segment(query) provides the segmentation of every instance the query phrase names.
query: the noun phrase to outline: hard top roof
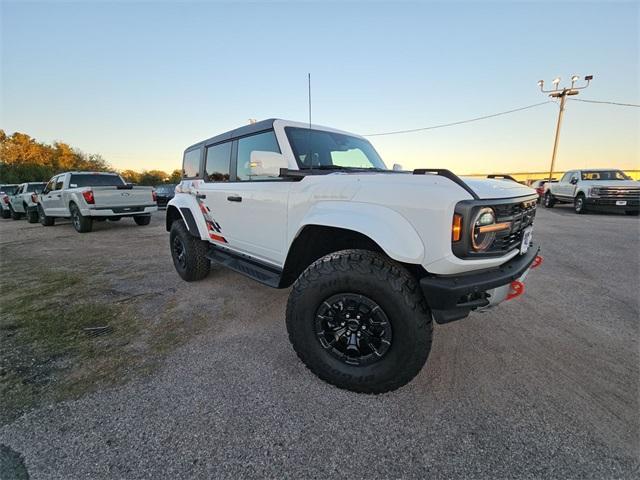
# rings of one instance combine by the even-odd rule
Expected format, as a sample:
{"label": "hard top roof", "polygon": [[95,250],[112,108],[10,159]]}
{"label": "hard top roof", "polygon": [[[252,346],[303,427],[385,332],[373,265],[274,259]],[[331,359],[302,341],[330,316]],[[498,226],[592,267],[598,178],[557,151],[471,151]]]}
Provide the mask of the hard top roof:
{"label": "hard top roof", "polygon": [[220,134],[197,143],[190,146],[184,151],[187,151],[201,146],[204,144],[209,144],[216,143],[238,137],[255,133],[273,128],[273,123],[278,119],[274,118],[263,120],[252,124],[246,125],[224,133]]}

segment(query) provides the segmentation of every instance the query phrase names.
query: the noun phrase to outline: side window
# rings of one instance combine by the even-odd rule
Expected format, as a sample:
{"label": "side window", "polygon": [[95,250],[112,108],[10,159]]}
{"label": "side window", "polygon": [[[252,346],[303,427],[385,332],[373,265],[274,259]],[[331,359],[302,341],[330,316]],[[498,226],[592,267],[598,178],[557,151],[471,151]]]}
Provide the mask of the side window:
{"label": "side window", "polygon": [[182,174],[183,178],[198,178],[200,169],[200,148],[192,150],[185,152],[183,160],[183,169]]}
{"label": "side window", "polygon": [[232,143],[231,141],[220,144],[211,146],[206,149],[206,158],[205,181],[212,182],[228,182],[229,180],[231,149]]}
{"label": "side window", "polygon": [[237,167],[237,179],[240,181],[273,179],[273,177],[250,177],[250,166],[249,168],[251,152],[256,151],[265,151],[281,153],[274,131],[269,131],[242,138],[238,140]]}
{"label": "side window", "polygon": [[54,177],[47,183],[46,188],[45,186],[46,191],[51,191],[55,189],[55,177]]}
{"label": "side window", "polygon": [[563,183],[568,183],[573,172],[569,171],[564,174],[560,181]]}
{"label": "side window", "polygon": [[55,181],[55,190],[61,190],[63,187],[64,175],[61,175],[57,177]]}

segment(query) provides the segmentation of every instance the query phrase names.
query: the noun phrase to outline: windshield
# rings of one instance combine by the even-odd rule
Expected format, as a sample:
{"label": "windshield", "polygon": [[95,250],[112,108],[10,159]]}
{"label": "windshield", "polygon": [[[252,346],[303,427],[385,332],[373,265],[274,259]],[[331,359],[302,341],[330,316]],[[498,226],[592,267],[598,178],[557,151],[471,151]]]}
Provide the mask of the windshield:
{"label": "windshield", "polygon": [[313,130],[302,128],[287,127],[285,130],[297,162],[300,169],[318,168],[357,169],[381,169],[386,170],[386,166],[370,143],[363,139],[338,133],[319,130]]}
{"label": "windshield", "polygon": [[582,180],[631,180],[631,178],[619,170],[602,170],[600,171],[585,171],[581,172]]}
{"label": "windshield", "polygon": [[44,183],[31,183],[27,185],[27,187],[26,192],[41,193],[42,193],[43,190],[46,184]]}
{"label": "windshield", "polygon": [[101,186],[121,186],[125,185],[124,181],[118,175],[110,174],[72,174],[69,182],[70,188],[94,186],[96,187]]}
{"label": "windshield", "polygon": [[8,195],[13,195],[19,186],[15,185],[3,185],[1,186],[0,187],[0,192],[1,192]]}

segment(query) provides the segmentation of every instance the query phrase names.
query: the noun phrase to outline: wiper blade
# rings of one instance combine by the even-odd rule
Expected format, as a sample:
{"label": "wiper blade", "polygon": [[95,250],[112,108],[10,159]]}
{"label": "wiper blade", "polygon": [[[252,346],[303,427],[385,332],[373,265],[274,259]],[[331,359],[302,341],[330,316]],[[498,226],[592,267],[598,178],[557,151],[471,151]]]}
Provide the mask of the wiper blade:
{"label": "wiper blade", "polygon": [[375,167],[349,167],[337,165],[316,165],[318,166],[300,168],[302,170],[339,170],[362,171],[373,171],[386,172],[390,170],[388,170]]}

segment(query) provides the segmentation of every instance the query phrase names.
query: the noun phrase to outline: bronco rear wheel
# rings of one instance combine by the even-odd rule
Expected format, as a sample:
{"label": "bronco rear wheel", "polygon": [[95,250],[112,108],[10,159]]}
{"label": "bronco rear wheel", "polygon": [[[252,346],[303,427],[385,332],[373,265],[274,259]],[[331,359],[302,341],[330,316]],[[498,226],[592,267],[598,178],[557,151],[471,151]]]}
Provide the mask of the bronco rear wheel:
{"label": "bronco rear wheel", "polygon": [[183,220],[175,220],[171,225],[170,236],[170,246],[173,262],[176,270],[180,277],[186,281],[195,281],[203,279],[209,274],[210,268],[210,261],[206,256],[208,249],[208,243],[200,239],[193,236],[189,233]]}
{"label": "bronco rear wheel", "polygon": [[286,322],[290,340],[296,353],[306,366],[320,378],[340,388],[366,393],[381,393],[397,389],[412,380],[424,365],[430,352],[432,337],[431,315],[417,282],[404,268],[378,253],[364,250],[345,250],[330,254],[318,260],[305,270],[295,282],[288,301]]}

